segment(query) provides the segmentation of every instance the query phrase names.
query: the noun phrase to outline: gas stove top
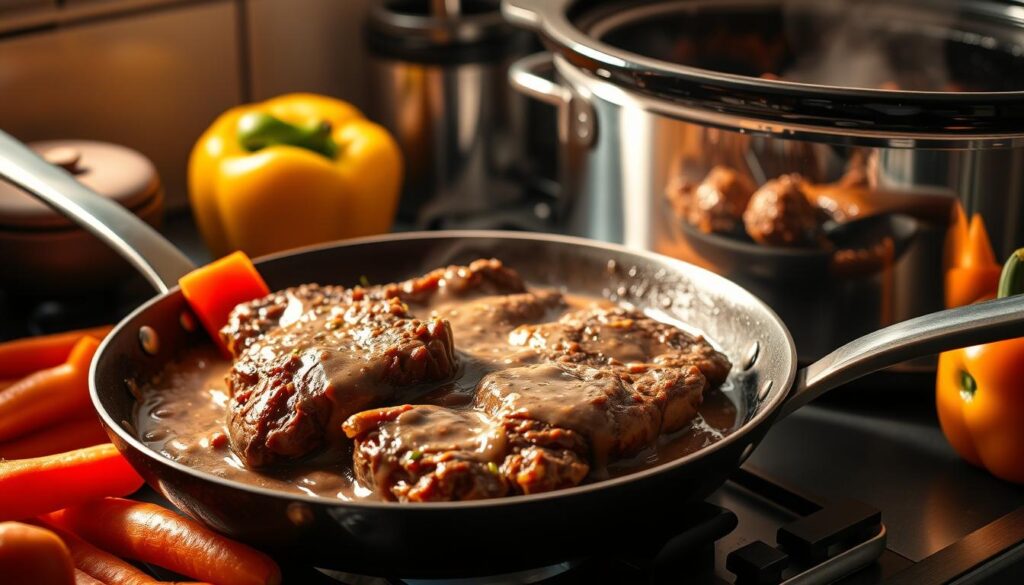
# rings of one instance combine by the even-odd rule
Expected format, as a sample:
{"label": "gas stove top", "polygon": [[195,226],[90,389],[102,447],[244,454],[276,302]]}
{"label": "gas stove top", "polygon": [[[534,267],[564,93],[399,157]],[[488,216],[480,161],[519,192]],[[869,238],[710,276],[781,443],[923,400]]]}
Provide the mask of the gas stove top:
{"label": "gas stove top", "polygon": [[[439,582],[460,585],[519,583],[679,583],[796,584],[837,582],[847,584],[1024,583],[1024,487],[1002,482],[958,459],[938,429],[930,378],[912,378],[872,377],[866,382],[838,390],[775,425],[741,470],[700,506],[660,511],[655,530],[646,535],[618,535],[608,548],[591,556],[510,574],[435,581],[404,579],[382,566],[378,575],[364,576],[317,569],[288,558],[279,559],[285,570],[285,584],[414,585]],[[93,299],[78,301],[0,298],[0,339],[114,321],[151,294],[140,280]],[[187,216],[169,220],[164,231],[198,262],[208,261]],[[154,569],[154,574],[163,579],[176,578]],[[142,495],[159,502],[154,492]]]}

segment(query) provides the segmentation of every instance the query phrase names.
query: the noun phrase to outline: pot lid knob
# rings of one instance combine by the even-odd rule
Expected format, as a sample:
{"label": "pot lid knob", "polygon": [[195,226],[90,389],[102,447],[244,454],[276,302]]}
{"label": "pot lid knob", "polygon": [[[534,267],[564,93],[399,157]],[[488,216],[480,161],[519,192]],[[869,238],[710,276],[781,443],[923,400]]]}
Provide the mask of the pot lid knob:
{"label": "pot lid knob", "polygon": [[[155,168],[151,161],[137,151],[118,145],[104,142],[81,140],[54,140],[35,142],[28,145],[47,161],[61,167],[75,176],[77,180],[94,191],[119,203],[131,210],[136,210],[152,200],[160,191],[160,182]],[[58,229],[75,227],[73,223],[35,198],[8,184],[0,182],[0,227],[10,227],[20,229]]]}
{"label": "pot lid knob", "polygon": [[57,146],[42,153],[43,158],[48,162],[54,165],[59,166],[70,173],[75,175],[79,174],[81,170],[78,165],[81,158],[81,152],[77,149],[71,146]]}

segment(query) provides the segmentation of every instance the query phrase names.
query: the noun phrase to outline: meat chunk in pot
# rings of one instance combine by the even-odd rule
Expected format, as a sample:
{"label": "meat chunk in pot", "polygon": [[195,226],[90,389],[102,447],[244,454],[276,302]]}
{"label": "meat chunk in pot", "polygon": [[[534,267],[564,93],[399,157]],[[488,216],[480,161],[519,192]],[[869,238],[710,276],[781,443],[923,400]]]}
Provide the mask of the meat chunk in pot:
{"label": "meat chunk in pot", "polygon": [[823,239],[822,225],[824,217],[822,211],[811,203],[805,191],[802,178],[795,174],[782,176],[766,183],[753,195],[743,216],[744,225],[749,236],[756,242],[764,245],[786,247],[805,247],[821,245]]}
{"label": "meat chunk in pot", "polygon": [[736,231],[741,224],[744,211],[755,189],[755,185],[750,178],[734,169],[722,165],[714,167],[692,193],[686,216],[687,221],[705,233],[730,233]]}

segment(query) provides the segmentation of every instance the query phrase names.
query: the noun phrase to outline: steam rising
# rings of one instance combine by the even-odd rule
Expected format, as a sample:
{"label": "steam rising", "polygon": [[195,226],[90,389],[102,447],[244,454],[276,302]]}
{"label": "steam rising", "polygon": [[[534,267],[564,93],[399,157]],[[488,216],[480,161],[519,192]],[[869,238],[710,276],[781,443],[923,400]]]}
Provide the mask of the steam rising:
{"label": "steam rising", "polygon": [[955,14],[930,17],[927,23],[912,23],[898,6],[873,0],[834,2],[824,1],[810,3],[798,0],[787,0],[782,6],[787,41],[794,47],[800,48],[796,62],[781,74],[783,78],[793,81],[825,85],[891,89],[951,90],[945,60],[945,40],[940,31],[956,23]]}

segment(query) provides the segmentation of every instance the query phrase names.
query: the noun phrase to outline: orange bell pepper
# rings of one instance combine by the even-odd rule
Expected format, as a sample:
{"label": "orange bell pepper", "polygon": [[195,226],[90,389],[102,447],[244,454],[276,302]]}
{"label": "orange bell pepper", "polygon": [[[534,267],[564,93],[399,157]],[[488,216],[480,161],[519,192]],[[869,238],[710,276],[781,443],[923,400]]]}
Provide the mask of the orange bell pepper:
{"label": "orange bell pepper", "polygon": [[[1024,338],[1017,338],[945,352],[940,355],[937,376],[937,410],[942,430],[958,454],[970,463],[984,468],[999,478],[1018,483],[1024,483]],[[1010,257],[1003,269],[998,288],[998,296],[1003,297],[1024,292],[1024,249],[1019,249]]]}
{"label": "orange bell pepper", "polygon": [[963,306],[995,293],[1002,268],[996,259],[983,219],[980,214],[975,214],[968,223],[965,214],[958,207],[955,222],[951,228],[947,251],[947,264],[945,272],[945,303],[947,308]]}

